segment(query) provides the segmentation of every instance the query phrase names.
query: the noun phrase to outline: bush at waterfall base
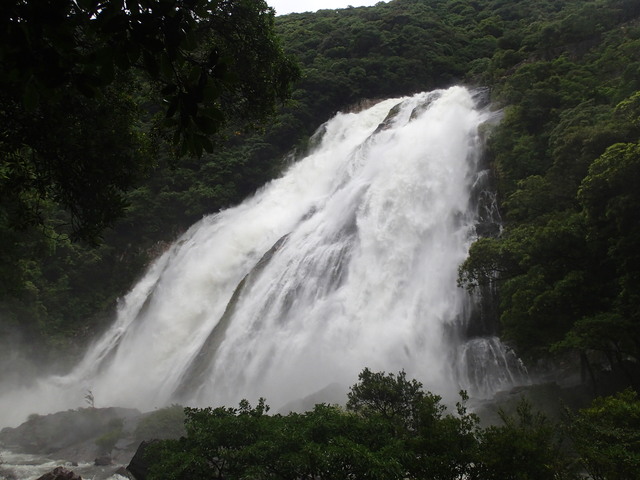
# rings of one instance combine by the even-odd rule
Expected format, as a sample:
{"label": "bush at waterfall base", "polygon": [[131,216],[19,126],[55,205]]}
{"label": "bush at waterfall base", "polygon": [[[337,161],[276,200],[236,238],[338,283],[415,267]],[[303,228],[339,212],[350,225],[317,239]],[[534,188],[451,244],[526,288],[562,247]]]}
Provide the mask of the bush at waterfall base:
{"label": "bush at waterfall base", "polygon": [[407,380],[404,371],[395,375],[365,370],[359,375],[359,382],[351,388],[346,409],[335,405],[318,404],[311,411],[271,416],[263,398],[254,408],[245,400],[236,408],[186,409],[186,435],[178,440],[166,440],[152,443],[147,454],[150,465],[149,480],[193,480],[209,478],[307,479],[524,480],[566,480],[584,478],[580,473],[586,469],[593,479],[632,479],[639,465],[640,451],[638,422],[640,402],[634,392],[596,400],[591,407],[577,412],[569,412],[561,423],[552,422],[523,399],[511,416],[501,411],[502,424],[481,427],[479,418],[466,410],[464,391],[454,412],[449,412],[438,396],[423,390],[419,381]]}
{"label": "bush at waterfall base", "polygon": [[182,436],[186,433],[184,426],[185,418],[184,407],[175,404],[147,414],[141,418],[136,427],[134,433],[135,439],[139,442],[148,439],[163,439],[178,438]]}
{"label": "bush at waterfall base", "polygon": [[593,479],[622,480],[638,478],[640,470],[640,399],[635,391],[628,389],[613,396],[595,399],[591,406],[576,413],[568,411],[566,422],[568,435],[574,443],[584,469],[590,474]]}

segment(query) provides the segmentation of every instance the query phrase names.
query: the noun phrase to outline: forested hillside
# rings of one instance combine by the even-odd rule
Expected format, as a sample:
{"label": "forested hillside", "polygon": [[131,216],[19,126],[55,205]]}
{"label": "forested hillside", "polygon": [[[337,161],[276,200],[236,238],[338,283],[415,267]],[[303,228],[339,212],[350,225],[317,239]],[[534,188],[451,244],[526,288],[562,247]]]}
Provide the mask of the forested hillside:
{"label": "forested hillside", "polygon": [[[623,367],[634,381],[628,361],[637,362],[640,349],[640,256],[637,251],[640,210],[640,77],[640,4],[634,0],[394,0],[374,6],[276,17],[275,29],[285,53],[299,64],[301,73],[288,101],[280,105],[274,118],[253,130],[235,117],[205,140],[193,142],[184,156],[176,155],[162,135],[148,135],[144,148],[129,152],[138,168],[123,186],[122,210],[106,221],[98,245],[74,240],[60,197],[38,197],[38,221],[19,222],[10,195],[8,160],[18,149],[7,126],[3,138],[0,281],[2,335],[18,332],[46,351],[74,350],[104,325],[119,296],[123,295],[148,262],[191,224],[203,216],[238,202],[279,173],[291,157],[305,150],[312,131],[337,111],[357,107],[362,102],[462,83],[489,89],[494,108],[504,108],[504,119],[489,137],[488,159],[495,176],[504,225],[501,235],[478,240],[461,270],[460,283],[470,288],[497,285],[501,335],[530,361],[565,349],[580,352],[586,365],[606,360],[612,368]],[[110,114],[139,118],[139,132],[152,133],[158,97],[148,97],[143,82]],[[111,122],[82,122],[94,138],[129,138],[110,128]],[[98,113],[84,109],[82,95],[65,103],[66,109],[42,113],[59,116],[77,105],[78,114],[100,119]],[[29,123],[31,129],[20,133],[35,136],[39,123]],[[115,139],[105,145],[90,144],[90,148],[111,148]],[[60,124],[59,139],[71,134]],[[3,119],[16,116],[3,106]],[[16,120],[11,129],[25,125]]]}

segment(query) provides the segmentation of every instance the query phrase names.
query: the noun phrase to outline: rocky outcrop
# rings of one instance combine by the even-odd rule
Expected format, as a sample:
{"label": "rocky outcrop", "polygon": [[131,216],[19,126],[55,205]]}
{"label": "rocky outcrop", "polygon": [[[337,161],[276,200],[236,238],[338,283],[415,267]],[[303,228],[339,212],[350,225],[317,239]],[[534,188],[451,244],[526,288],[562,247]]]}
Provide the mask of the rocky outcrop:
{"label": "rocky outcrop", "polygon": [[112,465],[113,461],[111,457],[109,455],[106,455],[98,457],[94,460],[94,465],[99,466],[105,466]]}
{"label": "rocky outcrop", "polygon": [[145,457],[145,454],[149,446],[156,441],[152,440],[150,441],[143,441],[139,446],[131,461],[127,467],[127,471],[131,473],[135,478],[137,480],[146,480],[148,473],[150,465],[148,461]]}
{"label": "rocky outcrop", "polygon": [[[25,422],[16,428],[5,428],[0,431],[0,446],[8,450],[37,455],[49,455],[75,462],[91,462],[96,458],[112,453],[117,454],[119,450],[113,448],[120,437],[126,437],[134,427],[141,414],[138,410],[121,408],[85,408],[76,410],[71,410],[48,415],[33,415]],[[135,445],[122,455],[131,455],[135,449]]]}
{"label": "rocky outcrop", "polygon": [[126,478],[130,480],[137,480],[133,475],[132,473],[128,471],[128,469],[123,466],[119,468],[113,473],[125,478]]}
{"label": "rocky outcrop", "polygon": [[52,471],[38,478],[37,480],[83,480],[80,476],[75,474],[74,472],[67,469],[63,467],[57,467]]}

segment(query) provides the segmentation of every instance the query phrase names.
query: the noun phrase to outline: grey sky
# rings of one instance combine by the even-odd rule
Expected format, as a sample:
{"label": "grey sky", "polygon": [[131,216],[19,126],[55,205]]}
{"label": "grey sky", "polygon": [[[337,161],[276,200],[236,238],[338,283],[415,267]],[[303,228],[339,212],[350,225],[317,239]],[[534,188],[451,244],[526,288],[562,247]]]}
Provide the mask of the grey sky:
{"label": "grey sky", "polygon": [[346,8],[350,5],[354,7],[363,6],[373,6],[381,0],[266,0],[268,4],[276,10],[276,15],[282,15],[295,12],[313,12],[322,9],[331,9]]}

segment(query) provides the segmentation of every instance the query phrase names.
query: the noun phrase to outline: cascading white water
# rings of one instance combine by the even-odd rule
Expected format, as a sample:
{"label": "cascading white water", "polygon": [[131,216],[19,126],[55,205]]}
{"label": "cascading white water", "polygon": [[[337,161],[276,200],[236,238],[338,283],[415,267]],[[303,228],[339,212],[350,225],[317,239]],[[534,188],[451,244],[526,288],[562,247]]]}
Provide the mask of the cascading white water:
{"label": "cascading white water", "polygon": [[[0,418],[0,424],[14,424],[33,412],[44,413],[83,405],[86,392],[92,391],[97,406],[129,406],[147,410],[177,401],[194,405],[232,405],[244,397],[252,401],[262,395],[275,409],[336,383],[347,389],[364,367],[391,372],[402,370],[445,398],[454,396],[462,385],[474,392],[476,370],[461,368],[469,350],[459,332],[474,302],[466,291],[456,287],[457,269],[475,235],[476,215],[470,195],[476,179],[480,148],[478,127],[492,115],[477,109],[471,92],[460,86],[446,90],[387,100],[358,113],[341,113],[324,125],[322,140],[313,152],[243,204],[203,219],[157,260],[121,304],[115,324],[89,350],[81,363],[67,376],[41,379],[31,388],[1,394],[0,411],[11,409],[11,417]],[[488,394],[485,381],[477,391]]]}

